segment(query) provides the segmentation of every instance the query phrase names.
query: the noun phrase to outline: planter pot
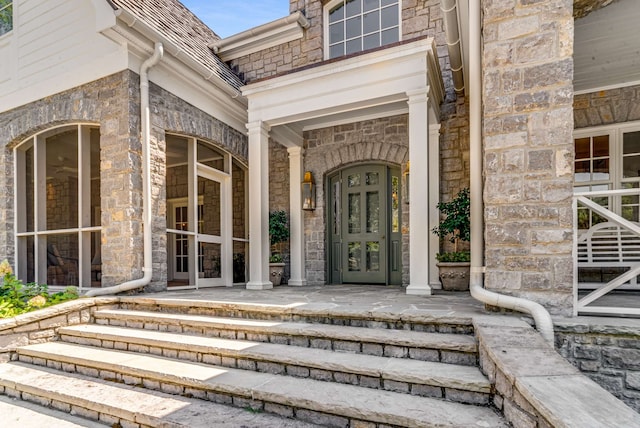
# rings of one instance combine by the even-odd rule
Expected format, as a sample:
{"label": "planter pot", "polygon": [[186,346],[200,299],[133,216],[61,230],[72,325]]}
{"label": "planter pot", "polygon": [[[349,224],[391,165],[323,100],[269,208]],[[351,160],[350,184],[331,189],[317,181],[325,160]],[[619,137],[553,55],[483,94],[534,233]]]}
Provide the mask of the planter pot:
{"label": "planter pot", "polygon": [[269,263],[270,271],[270,280],[273,284],[273,286],[280,286],[284,272],[285,263]]}
{"label": "planter pot", "polygon": [[439,270],[439,274],[443,289],[447,291],[465,291],[469,289],[470,271],[470,262],[441,262],[437,264]]}

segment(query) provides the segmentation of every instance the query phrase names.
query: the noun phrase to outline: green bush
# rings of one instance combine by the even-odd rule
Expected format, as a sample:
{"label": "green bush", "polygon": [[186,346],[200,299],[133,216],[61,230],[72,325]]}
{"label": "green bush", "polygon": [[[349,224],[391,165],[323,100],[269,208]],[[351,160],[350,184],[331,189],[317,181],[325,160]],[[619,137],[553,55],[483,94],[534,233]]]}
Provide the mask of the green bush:
{"label": "green bush", "polygon": [[2,283],[0,286],[0,318],[8,318],[45,307],[51,306],[68,300],[72,300],[78,298],[78,292],[76,287],[67,287],[64,291],[50,294],[46,285],[33,282],[25,284],[20,280],[16,278],[8,261],[4,260],[0,265],[0,275],[2,278]]}

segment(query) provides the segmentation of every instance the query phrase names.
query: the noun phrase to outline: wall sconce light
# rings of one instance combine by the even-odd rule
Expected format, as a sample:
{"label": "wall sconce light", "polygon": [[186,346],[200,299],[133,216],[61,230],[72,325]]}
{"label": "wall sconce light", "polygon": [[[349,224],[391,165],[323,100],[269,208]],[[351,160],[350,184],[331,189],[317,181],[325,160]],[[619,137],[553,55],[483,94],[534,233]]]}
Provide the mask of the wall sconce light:
{"label": "wall sconce light", "polygon": [[306,171],[304,175],[304,179],[302,183],[302,210],[314,210],[316,207],[316,188],[312,174],[310,171]]}
{"label": "wall sconce light", "polygon": [[404,192],[404,203],[409,204],[410,174],[410,161],[407,161],[405,168],[403,172]]}

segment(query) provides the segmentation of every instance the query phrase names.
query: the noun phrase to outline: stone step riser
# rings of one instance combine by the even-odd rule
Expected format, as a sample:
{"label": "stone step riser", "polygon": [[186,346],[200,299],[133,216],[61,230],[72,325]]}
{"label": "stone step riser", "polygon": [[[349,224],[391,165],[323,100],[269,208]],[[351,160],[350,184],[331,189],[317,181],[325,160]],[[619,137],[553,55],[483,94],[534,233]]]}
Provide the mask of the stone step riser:
{"label": "stone step riser", "polygon": [[349,372],[270,361],[261,361],[230,354],[224,355],[212,352],[200,352],[166,347],[161,344],[154,346],[136,343],[91,337],[84,337],[77,335],[69,335],[62,333],[61,340],[70,343],[141,353],[188,361],[266,373],[313,379],[328,382],[335,382],[420,396],[438,398],[462,403],[484,405],[489,404],[492,396],[488,393],[466,390],[438,385],[418,384],[396,379],[388,379]]}
{"label": "stone step riser", "polygon": [[476,351],[472,352],[448,349],[402,346],[391,344],[375,342],[366,342],[328,337],[312,337],[301,335],[282,334],[265,329],[261,331],[255,329],[245,330],[239,327],[205,326],[184,324],[169,321],[163,322],[156,320],[148,322],[141,318],[132,317],[129,319],[117,318],[107,315],[96,313],[95,324],[142,329],[157,331],[214,337],[233,340],[246,340],[258,342],[279,344],[343,352],[360,353],[369,355],[398,358],[408,358],[418,360],[470,366],[477,366],[478,356]]}
{"label": "stone step riser", "polygon": [[217,306],[195,306],[191,303],[187,305],[180,305],[163,302],[162,305],[128,301],[123,301],[120,305],[120,309],[143,311],[183,314],[255,320],[315,323],[342,326],[360,327],[449,334],[473,334],[473,327],[470,319],[427,319],[423,316],[413,318],[399,319],[395,317],[386,317],[381,314],[377,317],[371,314],[358,315],[354,314],[346,315],[309,314],[301,310],[294,310],[290,309],[281,311],[240,308],[228,304]]}
{"label": "stone step riser", "polygon": [[[319,423],[323,426],[338,428],[356,427],[381,428],[399,428],[407,426],[407,421],[399,424],[382,423],[362,417],[355,417],[348,415],[339,415],[316,411],[312,409],[286,405],[264,399],[218,391],[206,388],[199,384],[188,385],[183,383],[178,379],[174,382],[147,377],[133,372],[119,372],[76,364],[62,362],[51,359],[27,356],[19,354],[17,358],[20,362],[54,369],[66,372],[80,374],[86,376],[162,392],[169,394],[195,398],[258,412],[265,412],[310,423]],[[97,420],[98,412],[90,408],[84,409],[80,406],[74,405],[80,413],[91,419]],[[20,390],[20,385],[16,385],[13,395],[22,397],[25,392]],[[154,427],[181,427],[180,425],[150,424]],[[63,396],[59,401],[62,410],[66,405]],[[439,421],[434,423],[434,427],[441,426]],[[134,425],[146,428],[147,425]]]}

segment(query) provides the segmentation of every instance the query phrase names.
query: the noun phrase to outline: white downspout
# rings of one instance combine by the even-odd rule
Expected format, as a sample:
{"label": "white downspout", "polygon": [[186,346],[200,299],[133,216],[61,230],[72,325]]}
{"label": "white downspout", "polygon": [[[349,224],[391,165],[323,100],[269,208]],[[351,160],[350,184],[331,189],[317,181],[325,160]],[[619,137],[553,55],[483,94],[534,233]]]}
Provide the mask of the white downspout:
{"label": "white downspout", "polygon": [[462,58],[461,38],[458,23],[457,0],[442,0],[441,5],[441,9],[443,13],[443,23],[450,64],[455,92],[459,94],[464,93],[463,63]]}
{"label": "white downspout", "polygon": [[470,35],[469,68],[470,130],[470,160],[471,226],[471,267],[470,290],[472,297],[486,304],[499,307],[527,313],[533,317],[536,327],[547,343],[554,347],[554,335],[553,324],[550,314],[542,305],[526,299],[503,295],[483,289],[484,260],[483,255],[483,203],[482,141],[481,114],[482,110],[481,27],[480,1],[470,0],[469,5],[469,31]]}
{"label": "white downspout", "polygon": [[152,278],[152,206],[151,178],[150,133],[149,82],[148,71],[162,59],[164,51],[162,43],[156,41],[153,55],[142,64],[140,70],[140,91],[141,121],[143,184],[143,236],[144,256],[143,277],[114,286],[89,290],[84,296],[90,297],[114,294],[144,287],[150,283]]}

